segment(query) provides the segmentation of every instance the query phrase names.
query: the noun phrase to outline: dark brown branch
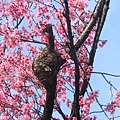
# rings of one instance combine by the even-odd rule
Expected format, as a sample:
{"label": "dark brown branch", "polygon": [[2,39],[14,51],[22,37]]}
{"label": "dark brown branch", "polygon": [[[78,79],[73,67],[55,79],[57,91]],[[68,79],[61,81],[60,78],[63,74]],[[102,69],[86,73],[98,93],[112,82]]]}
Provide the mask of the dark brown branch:
{"label": "dark brown branch", "polygon": [[19,22],[17,19],[17,26],[16,24],[15,28],[19,28],[18,27],[21,23],[23,21],[24,17],[20,18]]}
{"label": "dark brown branch", "polygon": [[73,39],[71,25],[71,21],[69,15],[70,15],[68,5],[68,0],[64,0],[65,6],[65,15],[64,15],[66,19],[68,32],[68,36],[70,43],[70,52],[73,58],[73,59],[75,66],[75,89],[74,100],[72,108],[72,112],[71,115],[77,117],[78,120],[80,120],[80,116],[79,109],[80,109],[79,102],[79,82],[80,78],[79,65],[75,49],[73,42]]}
{"label": "dark brown branch", "polygon": [[[24,16],[20,18],[20,20],[17,19],[17,26],[16,24],[15,28],[19,28],[17,27],[21,24],[25,17]],[[28,2],[28,8],[25,9],[30,9],[32,6],[33,4],[32,1],[30,5]]]}
{"label": "dark brown branch", "polygon": [[120,118],[119,114],[118,116],[116,116],[108,119],[110,120],[114,120],[116,118]]}
{"label": "dark brown branch", "polygon": [[[101,11],[98,12],[100,12],[100,16],[98,24],[96,33],[94,39],[93,45],[91,51],[90,50],[90,55],[88,65],[91,65],[92,67],[93,64],[96,51],[97,47],[97,43],[98,43],[101,32],[104,24],[107,13],[109,6],[108,8],[110,0],[107,0],[102,3],[101,4],[102,8],[101,6]],[[84,96],[85,93],[88,85],[89,84],[89,80],[91,79],[84,79],[82,87],[80,92],[81,93],[79,94]]]}
{"label": "dark brown branch", "polygon": [[[50,120],[52,115],[54,102],[56,95],[55,97],[56,93],[56,89],[57,79],[57,74],[60,68],[66,61],[67,60],[63,59],[59,56],[58,55],[59,59],[57,64],[57,68],[53,71],[57,71],[55,72],[57,73],[53,72],[53,76],[54,75],[52,79],[53,83],[51,84],[46,83],[48,84],[46,88],[47,93],[45,107],[43,115],[42,120]],[[48,80],[50,80],[49,77]]]}
{"label": "dark brown branch", "polygon": [[48,44],[46,43],[40,42],[36,40],[30,40],[20,39],[21,41],[26,42],[36,43],[41,44],[48,46]]}
{"label": "dark brown branch", "polygon": [[57,80],[56,81],[57,78],[56,77],[52,79],[54,79],[54,84],[53,84],[50,86],[49,87],[46,91],[47,91],[46,100],[44,111],[43,115],[42,120],[51,120],[51,118],[53,110],[54,103],[55,95],[56,88]]}
{"label": "dark brown branch", "polygon": [[97,47],[97,46],[101,32],[104,24],[107,13],[108,7],[106,7],[106,4],[108,4],[106,1],[105,4],[103,3],[104,6],[103,6],[100,17],[98,24],[97,30],[95,36],[93,45],[90,53],[89,64],[89,65],[93,65],[95,55]]}
{"label": "dark brown branch", "polygon": [[108,84],[114,88],[116,90],[118,89],[114,87],[112,83],[109,82],[105,76],[105,75],[102,74],[102,76]]}
{"label": "dark brown branch", "polygon": [[58,104],[59,103],[56,103],[57,107],[57,111],[58,111],[60,115],[61,113],[61,115],[64,120],[68,120],[69,119],[65,117],[65,115],[62,110]]}
{"label": "dark brown branch", "polygon": [[98,113],[102,113],[103,111],[104,110],[100,111],[95,111],[88,113],[91,114]]}
{"label": "dark brown branch", "polygon": [[[97,97],[95,97],[95,99],[100,108],[103,112],[105,116],[109,119],[109,118],[106,112],[103,107],[103,104],[102,106]],[[92,92],[93,90],[90,84],[89,83],[89,87]]]}
{"label": "dark brown branch", "polygon": [[117,75],[104,72],[90,72],[92,73],[104,75],[107,75],[113,77],[120,77],[120,75]]}
{"label": "dark brown branch", "polygon": [[44,32],[48,33],[48,44],[49,42],[48,47],[49,51],[52,52],[54,51],[54,37],[53,33],[52,26],[51,24],[49,24],[45,25],[45,27],[43,29],[43,33],[46,33]]}
{"label": "dark brown branch", "polygon": [[101,10],[102,4],[105,0],[99,0],[99,1],[94,10],[89,22],[85,27],[83,31],[77,41],[75,45],[76,52],[78,49],[79,49],[86,39],[93,28],[95,26],[99,16]]}
{"label": "dark brown branch", "polygon": [[55,97],[56,93],[57,76],[59,69],[60,71],[60,67],[67,61],[61,57],[62,54],[54,50],[54,37],[53,33],[52,26],[51,24],[48,24],[44,26],[43,31],[44,34],[47,34],[48,38],[48,42],[49,42],[48,46],[41,50],[39,52],[35,57],[33,61],[32,68],[32,69],[34,73],[40,81],[40,82],[45,88],[47,93],[46,97],[46,101],[42,118],[42,120],[50,120],[52,117],[53,108],[54,104],[54,100],[56,96]]}

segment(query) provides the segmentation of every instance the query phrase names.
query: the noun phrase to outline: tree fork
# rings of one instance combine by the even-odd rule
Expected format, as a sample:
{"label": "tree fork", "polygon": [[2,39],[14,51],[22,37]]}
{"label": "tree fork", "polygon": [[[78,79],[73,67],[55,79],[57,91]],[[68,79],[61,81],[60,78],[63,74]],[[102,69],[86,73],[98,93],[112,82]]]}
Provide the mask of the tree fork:
{"label": "tree fork", "polygon": [[77,118],[79,120],[80,120],[80,115],[79,111],[80,107],[79,102],[79,85],[80,75],[79,66],[78,59],[76,53],[75,47],[73,43],[73,38],[71,26],[71,21],[69,15],[70,15],[69,11],[68,2],[67,0],[64,0],[65,6],[65,15],[64,15],[66,19],[68,32],[68,38],[70,42],[70,53],[73,59],[75,66],[75,88],[74,101],[72,106],[72,110],[71,117],[73,117],[73,116]]}
{"label": "tree fork", "polygon": [[36,56],[33,61],[33,63],[32,68],[34,73],[43,85],[45,87],[46,91],[47,92],[45,105],[43,113],[42,120],[50,120],[52,116],[53,109],[56,89],[57,79],[57,74],[60,69],[60,68],[66,61],[64,58],[63,60],[61,56],[62,54],[54,50],[54,37],[53,33],[52,26],[51,24],[47,24],[47,26],[46,24],[43,30],[43,34],[44,33],[46,32],[48,35],[48,41],[49,43],[47,47],[41,50],[40,51]]}
{"label": "tree fork", "polygon": [[[102,7],[101,12],[98,14],[100,14],[99,18],[100,17],[99,19],[97,28],[96,33],[94,39],[93,45],[91,50],[90,53],[89,60],[88,61],[88,65],[91,65],[92,66],[94,62],[95,53],[96,53],[97,46],[101,32],[105,21],[109,6],[110,0],[108,0],[104,1],[105,2],[101,5]],[[88,85],[89,84],[89,80],[91,79],[84,79],[82,87],[80,93],[80,95],[84,96],[85,93]]]}

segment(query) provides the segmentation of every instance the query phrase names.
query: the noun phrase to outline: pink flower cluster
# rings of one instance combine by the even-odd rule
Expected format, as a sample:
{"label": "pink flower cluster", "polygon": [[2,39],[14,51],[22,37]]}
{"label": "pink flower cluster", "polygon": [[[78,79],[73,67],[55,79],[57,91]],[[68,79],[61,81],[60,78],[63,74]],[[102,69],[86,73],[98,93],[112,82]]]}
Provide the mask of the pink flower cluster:
{"label": "pink flower cluster", "polygon": [[[68,52],[69,48],[66,43],[69,41],[68,36],[68,32],[66,20],[64,15],[65,9],[63,4],[63,0],[54,1],[50,0],[2,0],[0,3],[0,120],[11,120],[15,119],[22,120],[28,120],[32,119],[37,120],[41,120],[41,118],[46,98],[46,92],[42,85],[33,73],[32,68],[33,57],[38,53],[41,48],[44,48],[44,44],[48,42],[48,37],[45,33],[43,36],[42,30],[45,24],[52,23],[55,40],[55,49],[63,54],[62,57],[68,61],[64,64],[61,68],[58,74],[57,79],[56,98],[57,104],[61,106],[61,107],[65,105],[67,109],[71,110],[75,88],[75,66],[73,60],[71,56]],[[70,12],[70,18],[74,44],[76,43],[81,33],[88,22],[91,16],[92,12],[91,10],[86,10],[86,7],[88,7],[88,0],[69,0],[68,4]],[[84,79],[90,79],[93,66],[88,65],[89,49],[93,43],[93,37],[96,31],[92,30],[88,37],[80,48],[76,53],[78,58],[80,73],[80,90],[82,86]],[[96,120],[96,117],[90,117],[89,115],[91,107],[90,107],[93,102],[98,95],[98,91],[92,91],[87,97],[79,96],[79,104],[81,108],[81,118],[85,120]],[[119,95],[117,94],[114,105],[120,107],[119,100]],[[105,111],[113,111],[114,107],[109,103]],[[69,111],[65,111],[66,118],[70,119]],[[106,42],[104,41],[98,46],[103,47]],[[77,118],[73,117],[72,120],[77,120]],[[60,120],[58,117],[56,120]]]}

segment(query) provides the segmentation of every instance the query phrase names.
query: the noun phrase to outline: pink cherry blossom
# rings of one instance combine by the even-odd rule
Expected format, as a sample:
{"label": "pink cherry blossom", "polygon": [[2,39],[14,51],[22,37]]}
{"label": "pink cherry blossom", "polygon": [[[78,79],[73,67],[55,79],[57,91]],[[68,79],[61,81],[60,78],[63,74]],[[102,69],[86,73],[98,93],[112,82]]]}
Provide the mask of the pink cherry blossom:
{"label": "pink cherry blossom", "polygon": [[[89,22],[92,16],[93,12],[89,7],[89,0],[68,0],[69,13],[65,6],[64,0],[2,0],[0,3],[0,120],[42,120],[43,112],[46,105],[47,99],[47,91],[42,84],[42,83],[34,74],[32,69],[34,57],[38,54],[40,50],[48,46],[48,40],[51,34],[43,33],[43,30],[46,24],[51,24],[53,29],[53,33],[55,48],[56,51],[61,53],[61,57],[67,61],[61,66],[59,71],[57,75],[57,80],[56,91],[54,101],[54,108],[53,112],[58,112],[60,116],[65,117],[69,120],[77,120],[77,117],[71,115],[70,112],[73,108],[73,105],[76,104],[74,100],[74,96],[76,96],[75,89],[76,91],[76,71],[74,57],[77,56],[77,60],[78,66],[80,78],[78,82],[79,84],[78,100],[77,101],[80,108],[80,115],[81,119],[86,120],[95,120],[99,119],[95,116],[91,117],[91,107],[99,96],[99,90],[89,90],[91,74],[94,68],[92,64],[89,64],[90,53],[93,43],[96,32],[95,28],[97,25],[96,23],[78,50],[76,50],[75,46],[78,41],[81,37],[81,35],[86,26]],[[118,90],[113,101],[107,104],[104,108],[104,110],[113,114],[116,109],[120,107],[120,94]],[[81,95],[81,89],[85,82],[87,80],[89,84],[88,84],[85,92],[85,96]],[[71,47],[71,39],[69,35],[68,22],[69,21],[70,25],[73,43],[73,47]],[[99,40],[98,46],[102,47],[106,44],[107,40]],[[52,113],[51,119],[58,120],[62,119]],[[73,49],[77,51],[75,54],[72,53]],[[71,17],[68,21],[67,17]],[[63,113],[60,111],[63,110]]]}

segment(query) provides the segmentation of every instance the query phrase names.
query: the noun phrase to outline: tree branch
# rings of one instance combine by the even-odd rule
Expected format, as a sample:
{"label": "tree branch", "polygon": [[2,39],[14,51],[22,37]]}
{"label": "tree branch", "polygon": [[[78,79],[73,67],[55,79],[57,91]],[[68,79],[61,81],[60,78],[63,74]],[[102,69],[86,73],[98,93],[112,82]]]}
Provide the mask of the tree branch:
{"label": "tree branch", "polygon": [[21,41],[26,42],[36,43],[41,44],[48,46],[48,44],[46,43],[40,42],[36,40],[30,40],[20,39]]}
{"label": "tree branch", "polygon": [[57,77],[58,71],[59,71],[61,66],[67,61],[61,57],[62,54],[54,50],[54,37],[53,33],[52,26],[51,24],[47,24],[43,29],[43,33],[47,33],[48,37],[48,41],[49,43],[47,47],[41,50],[40,51],[36,56],[33,61],[32,68],[34,73],[40,81],[41,84],[45,87],[46,91],[47,92],[45,105],[43,113],[42,120],[50,120],[52,117],[53,108],[54,104],[54,100],[56,96],[56,91]]}
{"label": "tree branch", "polygon": [[[106,112],[103,107],[103,105],[101,105],[101,104],[97,98],[96,96],[95,99],[100,108],[103,112],[105,116],[109,119],[109,118]],[[89,87],[92,92],[93,90],[90,84],[89,83]]]}
{"label": "tree branch", "polygon": [[86,39],[93,28],[96,24],[97,21],[100,14],[100,13],[102,6],[102,4],[106,1],[104,0],[99,0],[99,1],[94,10],[89,22],[88,23],[85,27],[83,31],[79,37],[75,45],[76,52],[78,49],[79,49]]}
{"label": "tree branch", "polygon": [[[97,47],[97,43],[98,43],[101,32],[106,18],[107,13],[109,6],[109,4],[110,0],[107,0],[102,3],[101,4],[102,8],[101,6],[101,11],[98,12],[100,12],[100,16],[98,24],[96,33],[94,39],[93,45],[91,51],[90,50],[90,55],[88,65],[91,65],[92,67],[93,64],[96,51]],[[83,95],[83,97],[85,93],[88,85],[89,83],[90,77],[89,79],[85,79],[84,78],[83,83],[80,93],[80,95]]]}
{"label": "tree branch", "polygon": [[46,100],[44,111],[43,115],[42,120],[50,120],[52,115],[54,103],[55,95],[56,88],[57,80],[56,81],[57,78],[56,77],[52,79],[54,79],[54,84],[53,84],[50,86],[49,87],[46,91],[47,91]]}
{"label": "tree branch", "polygon": [[65,115],[62,110],[58,104],[59,103],[56,103],[57,107],[57,110],[61,115],[64,120],[68,120],[69,119],[65,117]]}
{"label": "tree branch", "polygon": [[104,75],[107,75],[113,77],[120,77],[120,75],[117,75],[104,72],[90,72],[92,73]]}
{"label": "tree branch", "polygon": [[73,42],[73,39],[71,25],[71,21],[69,15],[70,15],[68,5],[68,0],[64,0],[65,6],[65,15],[64,15],[66,19],[68,32],[68,36],[70,43],[70,52],[72,56],[75,66],[75,89],[74,100],[72,108],[72,113],[71,113],[73,118],[73,116],[77,117],[78,120],[80,120],[80,116],[79,109],[80,109],[79,102],[79,82],[80,78],[79,65],[75,49]]}
{"label": "tree branch", "polygon": [[44,34],[46,31],[48,34],[48,41],[49,43],[48,48],[50,52],[53,52],[54,50],[54,37],[53,33],[52,26],[53,25],[49,24],[45,25],[45,27],[43,29]]}

